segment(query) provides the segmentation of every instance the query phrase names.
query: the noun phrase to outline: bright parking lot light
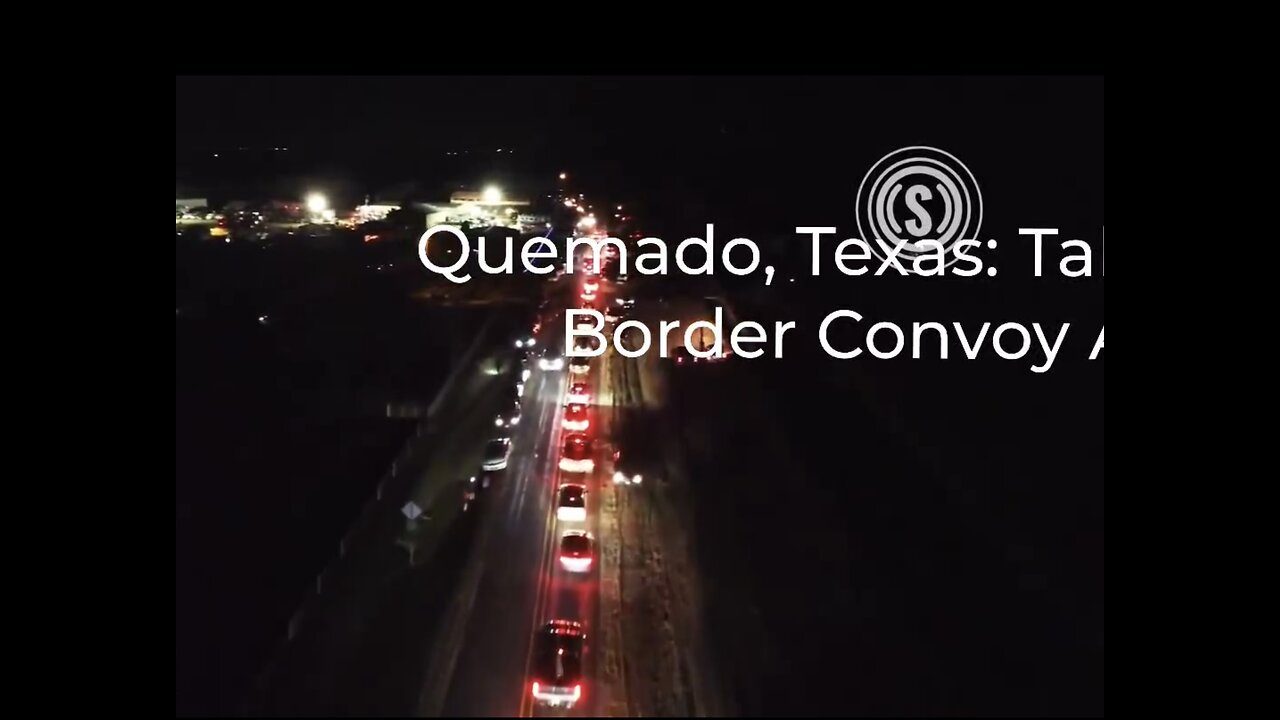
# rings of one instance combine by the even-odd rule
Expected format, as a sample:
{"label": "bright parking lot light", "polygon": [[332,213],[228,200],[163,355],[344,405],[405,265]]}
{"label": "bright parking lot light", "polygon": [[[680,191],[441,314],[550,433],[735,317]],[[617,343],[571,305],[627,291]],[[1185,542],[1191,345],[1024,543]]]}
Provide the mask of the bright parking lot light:
{"label": "bright parking lot light", "polygon": [[567,179],[567,175],[564,171],[559,174],[559,179],[563,180]]}
{"label": "bright parking lot light", "polygon": [[322,213],[329,208],[328,200],[325,196],[319,193],[311,193],[306,200],[306,204],[309,211],[318,214]]}
{"label": "bright parking lot light", "polygon": [[501,202],[502,198],[502,193],[496,186],[488,186],[483,193],[483,201],[490,204],[495,204]]}

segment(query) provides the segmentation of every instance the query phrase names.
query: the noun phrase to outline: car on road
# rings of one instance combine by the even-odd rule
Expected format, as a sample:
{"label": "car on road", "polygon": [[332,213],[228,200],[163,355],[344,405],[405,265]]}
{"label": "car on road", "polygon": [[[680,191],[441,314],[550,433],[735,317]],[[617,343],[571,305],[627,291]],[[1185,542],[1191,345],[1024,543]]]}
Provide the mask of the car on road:
{"label": "car on road", "polygon": [[589,420],[587,406],[583,404],[575,403],[567,406],[564,414],[563,423],[564,430],[577,433],[586,431],[589,427]]}
{"label": "car on road", "polygon": [[547,706],[571,708],[583,697],[583,658],[586,648],[586,635],[580,622],[563,619],[555,619],[546,623],[535,636],[531,672],[531,693],[536,702]]}
{"label": "car on road", "polygon": [[559,556],[562,567],[569,572],[584,573],[589,571],[593,558],[593,544],[591,535],[585,531],[579,530],[570,530],[563,534],[560,544],[560,552]]}
{"label": "car on road", "polygon": [[670,356],[671,360],[677,365],[691,364],[699,359],[692,355],[686,346],[682,345],[673,349]]}
{"label": "car on road", "polygon": [[591,401],[591,394],[586,384],[578,381],[570,386],[566,398],[566,404],[589,404]]}
{"label": "car on road", "polygon": [[559,353],[548,347],[543,349],[539,361],[539,368],[544,371],[558,371],[564,369],[564,358]]}
{"label": "car on road", "polygon": [[462,510],[466,512],[476,507],[481,499],[485,496],[493,484],[493,476],[491,472],[483,472],[480,477],[470,476],[464,484]]}
{"label": "car on road", "polygon": [[592,456],[592,445],[590,439],[583,433],[572,433],[565,436],[559,466],[562,471],[569,472],[591,472],[594,468],[594,460]]}
{"label": "car on road", "polygon": [[595,292],[590,292],[584,291],[581,295],[581,299],[585,302],[593,302],[597,297]]}
{"label": "car on road", "polygon": [[498,414],[495,420],[495,426],[500,428],[513,427],[519,424],[521,417],[521,405],[517,400],[509,410]]}
{"label": "car on road", "polygon": [[530,349],[536,347],[536,338],[532,335],[528,335],[515,340],[515,348],[520,349]]}
{"label": "car on road", "polygon": [[590,358],[584,357],[574,357],[570,359],[569,368],[570,374],[580,375],[588,373],[590,368]]}
{"label": "car on road", "polygon": [[620,451],[615,451],[613,458],[614,464],[613,483],[623,485],[640,485],[643,480],[643,476],[637,464],[631,461],[628,456],[624,456]]}
{"label": "car on road", "polygon": [[483,451],[482,470],[500,470],[506,468],[512,449],[512,443],[510,438],[495,438],[487,443]]}
{"label": "car on road", "polygon": [[587,518],[586,505],[587,488],[583,485],[574,483],[568,483],[560,486],[557,495],[557,520],[564,522],[585,522]]}
{"label": "car on road", "polygon": [[599,281],[592,279],[587,279],[583,284],[583,293],[594,293],[598,291],[599,287]]}

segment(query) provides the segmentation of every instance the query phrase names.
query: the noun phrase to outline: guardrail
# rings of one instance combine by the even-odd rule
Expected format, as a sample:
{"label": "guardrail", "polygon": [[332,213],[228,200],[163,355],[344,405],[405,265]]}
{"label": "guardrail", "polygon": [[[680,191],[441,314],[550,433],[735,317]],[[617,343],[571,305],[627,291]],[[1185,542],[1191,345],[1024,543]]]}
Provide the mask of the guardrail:
{"label": "guardrail", "polygon": [[[491,330],[496,316],[491,314],[441,387],[424,415],[418,420],[412,433],[376,485],[374,493],[365,503],[345,533],[338,540],[335,556],[324,565],[304,592],[297,608],[285,625],[283,636],[277,640],[264,668],[255,678],[250,690],[247,710],[250,715],[262,714],[261,707],[252,707],[263,703],[268,685],[276,668],[288,647],[301,630],[310,610],[323,598],[336,567],[346,558],[350,548],[355,547],[360,536],[375,527],[378,513],[385,503],[395,502],[407,492],[411,475],[400,471],[419,453],[430,449],[421,445],[421,438],[431,432],[434,420],[439,416],[455,411],[466,398],[458,397],[459,379],[466,376],[469,369],[474,369],[476,358]],[[399,509],[386,507],[387,511]]]}

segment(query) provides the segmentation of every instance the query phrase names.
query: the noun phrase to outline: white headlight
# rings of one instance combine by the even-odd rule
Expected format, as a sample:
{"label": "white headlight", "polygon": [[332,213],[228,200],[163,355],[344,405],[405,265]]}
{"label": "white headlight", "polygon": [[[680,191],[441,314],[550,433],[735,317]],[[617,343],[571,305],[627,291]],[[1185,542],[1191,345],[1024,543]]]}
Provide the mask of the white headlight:
{"label": "white headlight", "polygon": [[614,483],[625,483],[626,481],[625,475],[620,471],[615,471],[613,478]]}
{"label": "white headlight", "polygon": [[515,341],[515,347],[518,348],[522,348],[523,346],[523,341],[519,340]]}
{"label": "white headlight", "polygon": [[641,484],[642,480],[642,476],[640,474],[636,474],[633,478],[632,482],[635,484]]}

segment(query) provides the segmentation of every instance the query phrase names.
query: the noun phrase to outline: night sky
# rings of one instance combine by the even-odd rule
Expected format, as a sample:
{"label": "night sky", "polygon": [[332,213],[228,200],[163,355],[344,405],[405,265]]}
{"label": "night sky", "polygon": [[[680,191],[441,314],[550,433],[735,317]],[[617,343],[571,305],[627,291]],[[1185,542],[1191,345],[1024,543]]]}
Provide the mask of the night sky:
{"label": "night sky", "polygon": [[[1064,193],[1096,192],[1097,202],[1085,203],[1095,212],[1101,208],[1102,80],[1097,78],[751,78],[625,77],[295,78],[185,78],[177,84],[177,148],[179,181],[199,190],[213,181],[237,176],[226,155],[243,146],[257,160],[240,176],[257,180],[273,172],[338,177],[358,196],[411,180],[433,187],[469,183],[493,176],[514,181],[566,171],[598,195],[626,197],[666,219],[725,220],[747,208],[761,224],[782,229],[824,214],[839,225],[852,221],[852,196],[865,170],[886,152],[911,144],[932,144],[967,159],[983,184],[1064,183]],[[1018,204],[1032,215],[1053,211],[1057,202],[1050,192]],[[1096,187],[1080,188],[1084,178],[1096,179]]]}

